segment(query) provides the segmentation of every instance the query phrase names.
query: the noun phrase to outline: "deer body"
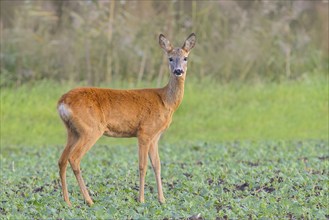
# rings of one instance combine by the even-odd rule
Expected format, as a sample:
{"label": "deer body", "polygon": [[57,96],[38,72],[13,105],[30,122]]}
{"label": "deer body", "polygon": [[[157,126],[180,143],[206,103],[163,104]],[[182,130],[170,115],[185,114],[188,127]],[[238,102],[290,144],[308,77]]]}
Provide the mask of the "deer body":
{"label": "deer body", "polygon": [[[80,162],[85,153],[91,148],[102,135],[113,137],[137,137],[139,146],[139,160],[140,180],[139,201],[144,203],[144,182],[147,166],[147,155],[150,158],[156,178],[158,193],[158,198],[161,203],[165,201],[162,190],[160,158],[158,152],[158,141],[161,135],[170,125],[174,111],[178,108],[182,100],[184,92],[184,84],[186,72],[186,60],[190,49],[195,45],[195,35],[191,34],[184,44],[183,48],[173,48],[167,39],[161,34],[159,40],[160,45],[165,51],[169,57],[171,73],[168,84],[164,88],[150,89],[126,90],[120,90],[96,88],[76,88],[63,95],[58,102],[58,112],[67,129],[67,144],[59,160],[60,175],[64,199],[70,206],[66,182],[66,168],[69,162],[75,175],[85,200],[89,205],[93,204],[82,178],[80,168]],[[182,64],[181,60],[185,62]]]}
{"label": "deer body", "polygon": [[[123,90],[118,90],[94,88],[77,88],[63,95],[59,102],[60,116],[66,121],[68,118],[74,124],[82,124],[86,125],[91,129],[95,131],[100,132],[107,136],[114,137],[137,137],[140,132],[146,132],[150,129],[149,133],[156,133],[164,131],[170,124],[172,116],[175,111],[182,100],[182,95],[171,94],[173,97],[166,97],[169,92],[167,87],[160,89]],[[170,101],[174,101],[176,105],[171,105]],[[74,128],[79,130],[79,126]],[[80,97],[86,97],[83,99]]]}

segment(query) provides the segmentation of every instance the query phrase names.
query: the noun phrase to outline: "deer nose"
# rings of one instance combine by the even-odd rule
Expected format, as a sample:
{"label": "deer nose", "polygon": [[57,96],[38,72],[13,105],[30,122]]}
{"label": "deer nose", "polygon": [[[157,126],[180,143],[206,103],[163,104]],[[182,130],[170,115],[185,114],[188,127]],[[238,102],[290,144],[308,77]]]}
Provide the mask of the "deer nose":
{"label": "deer nose", "polygon": [[175,69],[174,72],[175,75],[179,76],[183,74],[185,72],[181,69]]}

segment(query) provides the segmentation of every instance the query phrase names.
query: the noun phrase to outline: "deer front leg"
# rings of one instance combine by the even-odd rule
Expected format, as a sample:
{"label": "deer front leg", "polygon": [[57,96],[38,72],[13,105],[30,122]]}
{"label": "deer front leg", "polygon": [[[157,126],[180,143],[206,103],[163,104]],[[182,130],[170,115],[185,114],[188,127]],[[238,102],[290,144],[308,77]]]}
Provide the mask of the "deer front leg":
{"label": "deer front leg", "polygon": [[157,185],[158,197],[158,199],[161,204],[165,203],[165,199],[163,194],[161,176],[161,164],[159,155],[158,150],[158,142],[159,138],[155,138],[157,139],[153,141],[150,146],[149,153],[149,157],[151,161],[155,176]]}
{"label": "deer front leg", "polygon": [[139,202],[144,203],[144,195],[145,177],[147,169],[147,159],[148,150],[150,145],[150,141],[148,141],[148,138],[139,137],[138,139],[139,145],[139,169],[140,179],[139,198]]}

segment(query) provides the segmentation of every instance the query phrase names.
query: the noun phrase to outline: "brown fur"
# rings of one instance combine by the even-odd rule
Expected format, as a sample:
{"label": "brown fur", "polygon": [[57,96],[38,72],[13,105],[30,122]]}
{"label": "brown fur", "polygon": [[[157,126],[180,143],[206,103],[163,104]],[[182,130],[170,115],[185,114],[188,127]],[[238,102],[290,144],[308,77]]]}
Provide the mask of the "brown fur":
{"label": "brown fur", "polygon": [[[139,146],[139,158],[140,184],[139,201],[144,203],[144,182],[147,166],[147,155],[150,159],[155,173],[158,192],[158,198],[161,203],[165,202],[162,189],[160,160],[158,152],[158,141],[161,135],[170,125],[174,111],[178,108],[182,100],[184,91],[184,84],[187,67],[187,63],[184,59],[195,44],[195,35],[191,34],[184,44],[182,48],[173,48],[168,40],[162,35],[159,36],[159,43],[172,61],[170,61],[170,68],[171,72],[169,82],[165,87],[156,89],[122,90],[95,88],[76,88],[63,95],[58,102],[58,112],[66,127],[68,136],[67,140],[67,144],[59,160],[60,175],[64,200],[71,206],[68,195],[66,180],[66,168],[69,161],[73,170],[85,200],[89,205],[93,204],[83,180],[80,169],[80,162],[85,153],[91,148],[102,135],[113,137],[137,137]],[[174,71],[180,68],[183,74],[178,76]]]}

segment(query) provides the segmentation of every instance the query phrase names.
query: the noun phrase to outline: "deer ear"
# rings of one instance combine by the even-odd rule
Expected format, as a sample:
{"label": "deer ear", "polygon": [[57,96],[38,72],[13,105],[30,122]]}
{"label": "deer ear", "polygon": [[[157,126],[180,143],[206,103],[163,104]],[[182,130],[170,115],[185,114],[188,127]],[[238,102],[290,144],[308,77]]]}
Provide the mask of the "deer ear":
{"label": "deer ear", "polygon": [[184,43],[183,47],[181,48],[184,50],[187,52],[188,52],[195,46],[196,40],[196,35],[193,33],[189,35],[189,36]]}
{"label": "deer ear", "polygon": [[162,49],[163,47],[164,51],[168,53],[169,52],[173,50],[173,47],[169,40],[167,40],[165,36],[162,34],[160,34],[159,37],[159,43]]}

